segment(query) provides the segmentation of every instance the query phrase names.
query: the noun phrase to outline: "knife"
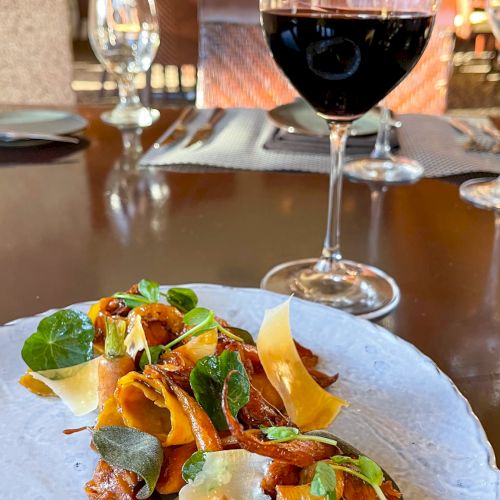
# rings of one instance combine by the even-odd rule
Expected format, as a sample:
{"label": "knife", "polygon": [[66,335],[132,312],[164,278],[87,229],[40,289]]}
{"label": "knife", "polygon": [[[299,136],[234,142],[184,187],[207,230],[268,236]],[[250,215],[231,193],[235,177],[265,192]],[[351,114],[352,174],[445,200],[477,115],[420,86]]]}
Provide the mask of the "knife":
{"label": "knife", "polygon": [[191,121],[197,115],[197,109],[193,106],[185,107],[178,117],[156,141],[153,145],[153,148],[157,149],[161,146],[164,146],[180,140],[186,136],[187,132],[185,125]]}
{"label": "knife", "polygon": [[40,133],[30,133],[4,130],[0,130],[0,141],[5,142],[9,142],[29,140],[38,140],[56,142],[61,142],[65,143],[78,144],[81,140],[75,137]]}
{"label": "knife", "polygon": [[215,126],[218,122],[225,114],[225,110],[221,108],[215,108],[210,115],[206,123],[201,126],[193,135],[188,143],[185,147],[188,148],[200,147],[209,139],[213,132]]}

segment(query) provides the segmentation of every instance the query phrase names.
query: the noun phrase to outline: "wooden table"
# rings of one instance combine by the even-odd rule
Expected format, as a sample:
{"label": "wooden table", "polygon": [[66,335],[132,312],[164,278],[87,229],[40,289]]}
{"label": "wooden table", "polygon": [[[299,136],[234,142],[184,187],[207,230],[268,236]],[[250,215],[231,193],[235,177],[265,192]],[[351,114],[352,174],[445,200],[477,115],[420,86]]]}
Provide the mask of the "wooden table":
{"label": "wooden table", "polygon": [[[189,172],[139,172],[120,169],[121,142],[119,132],[99,121],[100,109],[84,107],[78,111],[91,121],[85,135],[90,142],[79,149],[71,146],[49,146],[26,150],[1,150],[0,157],[0,264],[3,294],[0,303],[0,322],[85,300],[93,299],[124,289],[144,276],[166,284],[200,282],[257,287],[263,274],[274,265],[291,259],[316,256],[320,251],[325,223],[328,179],[325,175],[236,171],[198,174]],[[499,457],[500,451],[500,217],[460,201],[456,184],[439,180],[424,180],[414,185],[394,187],[383,193],[346,181],[342,215],[344,256],[380,267],[394,277],[402,290],[402,300],[397,310],[382,321],[383,326],[416,345],[451,377],[471,403]],[[179,111],[165,109],[159,122],[144,132],[144,147],[148,147]]]}

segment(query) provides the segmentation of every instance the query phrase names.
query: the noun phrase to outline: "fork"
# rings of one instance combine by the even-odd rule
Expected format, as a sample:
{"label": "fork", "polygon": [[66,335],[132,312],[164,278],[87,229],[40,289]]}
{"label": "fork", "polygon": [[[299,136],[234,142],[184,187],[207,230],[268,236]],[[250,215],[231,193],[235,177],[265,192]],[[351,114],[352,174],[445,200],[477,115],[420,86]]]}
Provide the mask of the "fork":
{"label": "fork", "polygon": [[468,142],[463,145],[464,149],[467,151],[490,152],[491,148],[484,145],[483,143],[479,142],[473,130],[465,123],[461,120],[452,117],[448,117],[448,122],[457,130],[463,134],[468,138]]}
{"label": "fork", "polygon": [[484,124],[481,127],[482,131],[484,132],[492,138],[493,138],[495,142],[494,143],[490,148],[490,152],[496,154],[500,153],[500,131],[496,130],[496,129]]}

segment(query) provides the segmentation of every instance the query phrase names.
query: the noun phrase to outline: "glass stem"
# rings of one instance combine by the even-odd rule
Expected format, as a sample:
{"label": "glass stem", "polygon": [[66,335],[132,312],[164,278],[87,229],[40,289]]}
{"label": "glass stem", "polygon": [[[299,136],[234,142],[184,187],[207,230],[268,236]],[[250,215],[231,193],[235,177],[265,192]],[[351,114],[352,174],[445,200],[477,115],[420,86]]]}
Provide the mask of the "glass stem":
{"label": "glass stem", "polygon": [[333,271],[341,259],[340,244],[340,224],[341,208],[342,186],[342,176],[346,143],[350,126],[350,123],[342,122],[329,121],[330,137],[331,164],[328,203],[328,215],[326,232],[322,255],[315,267],[318,272],[329,272]]}
{"label": "glass stem", "polygon": [[117,80],[118,86],[120,106],[127,107],[134,107],[140,105],[140,101],[135,84],[134,74],[122,74],[124,75],[119,75]]}
{"label": "glass stem", "polygon": [[390,111],[384,101],[381,108],[380,124],[379,127],[375,146],[370,156],[374,159],[385,160],[391,160],[391,148],[390,144],[391,122],[391,118]]}

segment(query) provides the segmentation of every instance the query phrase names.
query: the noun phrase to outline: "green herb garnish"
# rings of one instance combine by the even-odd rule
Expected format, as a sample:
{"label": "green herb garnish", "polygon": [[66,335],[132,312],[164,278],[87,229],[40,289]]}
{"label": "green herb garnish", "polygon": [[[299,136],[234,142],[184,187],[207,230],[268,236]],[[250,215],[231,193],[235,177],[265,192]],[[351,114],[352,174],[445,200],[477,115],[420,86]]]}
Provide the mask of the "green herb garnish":
{"label": "green herb garnish", "polygon": [[160,298],[160,286],[158,282],[143,279],[138,283],[138,288],[141,295],[145,298],[151,303],[158,303]]}
{"label": "green herb garnish", "polygon": [[[371,486],[372,486],[380,500],[386,500],[386,498],[380,487],[384,479],[384,475],[382,470],[379,465],[368,457],[360,455],[358,459],[354,459],[350,457],[339,455],[331,457],[331,461],[335,463],[330,466],[333,468],[353,475],[361,479]],[[336,464],[350,464],[355,466],[357,470],[339,465]]]}
{"label": "green herb garnish", "polygon": [[198,298],[195,292],[191,289],[178,287],[175,287],[168,290],[166,294],[161,294],[166,297],[167,301],[173,306],[180,310],[182,313],[186,313],[195,308],[198,302]]}
{"label": "green herb garnish", "polygon": [[337,500],[336,491],[336,473],[329,464],[320,461],[316,464],[315,471],[311,484],[310,491],[311,495],[318,496],[325,496],[327,500]]}
{"label": "green herb garnish", "polygon": [[23,346],[21,354],[24,361],[33,371],[39,371],[70,367],[89,361],[93,358],[93,350],[94,328],[92,322],[88,316],[82,312],[71,310],[60,310],[41,320],[35,333],[28,337]]}
{"label": "green herb garnish", "polygon": [[140,358],[139,365],[140,369],[143,371],[146,365],[151,364],[157,364],[160,356],[166,350],[164,345],[157,345],[149,347],[151,359],[150,363],[145,350],[142,354]]}
{"label": "green herb garnish", "polygon": [[151,496],[154,491],[160,472],[163,460],[163,450],[160,442],[156,437],[132,428],[113,426],[109,426],[101,428],[93,433],[93,441],[98,452],[107,463],[137,473],[146,483],[137,494],[137,498],[142,500]]}
{"label": "green herb garnish", "polygon": [[194,480],[197,475],[203,468],[206,458],[206,454],[209,452],[199,450],[193,453],[191,457],[183,464],[182,469],[182,477],[186,482]]}
{"label": "green herb garnish", "polygon": [[299,430],[294,427],[279,426],[277,427],[261,427],[260,429],[267,438],[276,442],[285,442],[294,440],[313,441],[319,442],[334,446],[338,445],[336,441],[332,439],[317,435],[311,434],[301,434]]}
{"label": "green herb garnish", "polygon": [[143,279],[138,283],[139,294],[133,294],[122,292],[116,292],[113,296],[124,301],[128,308],[132,308],[139,307],[146,304],[150,304],[159,302],[160,295],[159,284],[156,282],[149,280]]}
{"label": "green herb garnish", "polygon": [[255,346],[256,344],[251,333],[246,330],[239,328],[231,326],[228,328],[230,332],[236,335],[246,344],[252,345]]}
{"label": "green herb garnish", "polygon": [[126,334],[127,322],[123,319],[119,318],[105,317],[105,325],[106,333],[104,349],[105,349],[105,356],[108,358],[121,357],[125,355],[126,351],[126,346],[124,345],[124,341]]}
{"label": "green herb garnish", "polygon": [[218,430],[228,430],[228,425],[221,405],[223,385],[228,373],[234,370],[237,372],[228,380],[228,401],[230,410],[233,416],[237,417],[239,410],[248,403],[250,396],[250,383],[245,369],[242,363],[238,352],[225,351],[219,356],[213,355],[203,358],[197,362],[190,375],[190,383],[197,401],[207,413]]}

